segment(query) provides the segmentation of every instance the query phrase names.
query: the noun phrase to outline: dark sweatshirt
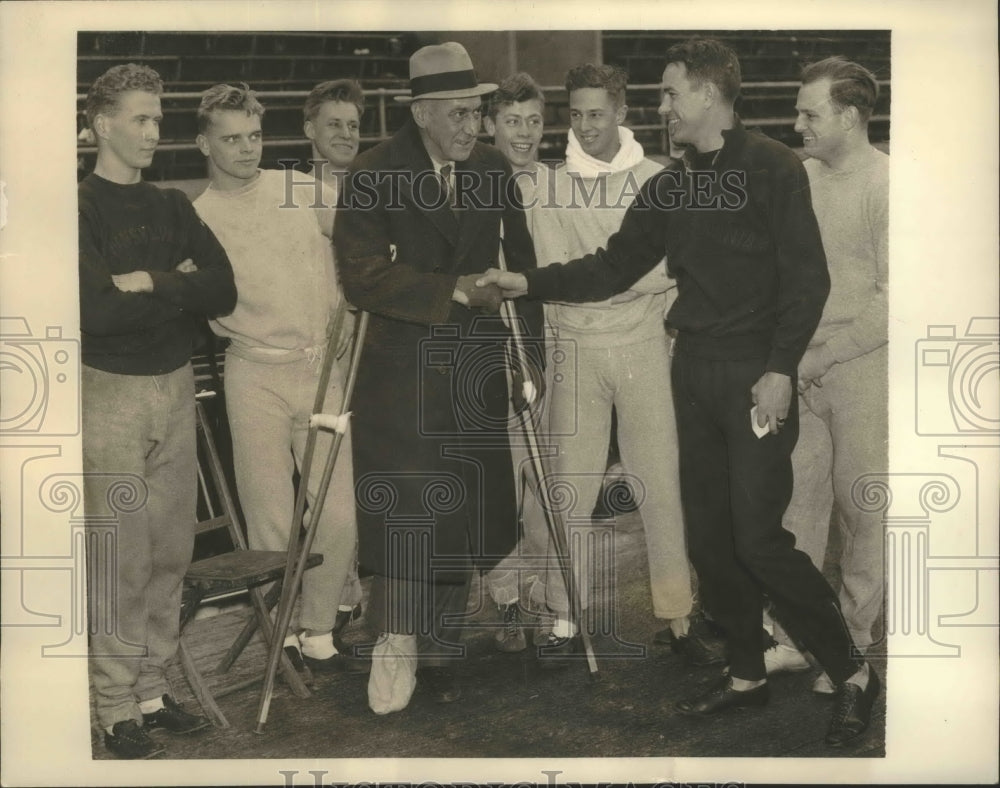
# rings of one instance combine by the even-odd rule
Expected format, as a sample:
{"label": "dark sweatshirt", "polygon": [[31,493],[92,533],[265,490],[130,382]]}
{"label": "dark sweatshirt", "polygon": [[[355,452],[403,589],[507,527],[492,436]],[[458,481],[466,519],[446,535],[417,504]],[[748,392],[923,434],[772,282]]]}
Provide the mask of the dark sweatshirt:
{"label": "dark sweatshirt", "polygon": [[[178,369],[190,360],[201,319],[230,313],[237,302],[232,268],[223,248],[205,224],[198,217],[183,192],[172,189],[161,189],[144,182],[122,186],[90,173],[79,185],[79,270],[83,364],[117,374],[158,375]],[[127,293],[118,290],[110,276],[137,271],[149,271],[153,284],[153,293]],[[174,270],[184,259],[191,259],[199,270],[183,274]]]}
{"label": "dark sweatshirt", "polygon": [[694,170],[675,165],[648,179],[606,248],[564,265],[551,264],[526,272],[529,297],[550,301],[583,302],[601,300],[627,289],[666,255],[669,273],[678,281],[678,298],[668,313],[667,322],[678,331],[678,351],[720,360],[766,358],[766,369],[792,376],[818,323],[829,289],[829,277],[819,229],[812,209],[808,181],[803,165],[789,148],[757,132],[747,132],[738,121],[735,128],[723,132],[724,144],[718,155],[699,156]]}

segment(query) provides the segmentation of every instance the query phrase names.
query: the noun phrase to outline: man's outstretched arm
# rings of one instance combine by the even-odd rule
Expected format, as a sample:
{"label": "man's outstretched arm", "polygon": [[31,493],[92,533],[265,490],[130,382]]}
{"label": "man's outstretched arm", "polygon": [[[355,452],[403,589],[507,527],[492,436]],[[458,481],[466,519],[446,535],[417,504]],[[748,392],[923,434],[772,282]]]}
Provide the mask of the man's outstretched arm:
{"label": "man's outstretched arm", "polygon": [[620,229],[609,238],[607,247],[564,264],[554,263],[522,273],[506,272],[491,268],[476,281],[478,285],[497,284],[508,298],[524,296],[539,300],[578,303],[600,301],[627,290],[644,275],[654,268],[664,257],[669,216],[677,185],[674,171],[665,171],[650,178],[626,213]]}

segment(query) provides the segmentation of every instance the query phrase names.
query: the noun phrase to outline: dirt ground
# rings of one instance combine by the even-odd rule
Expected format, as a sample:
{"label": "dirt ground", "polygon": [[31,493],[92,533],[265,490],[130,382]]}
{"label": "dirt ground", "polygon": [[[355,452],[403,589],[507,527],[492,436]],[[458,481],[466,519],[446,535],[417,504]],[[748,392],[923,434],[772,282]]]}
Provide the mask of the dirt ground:
{"label": "dirt ground", "polygon": [[[469,608],[477,625],[466,636],[467,657],[461,667],[463,696],[459,703],[436,705],[418,686],[406,710],[380,717],[367,708],[367,676],[352,674],[314,676],[312,698],[296,699],[279,677],[264,734],[254,733],[261,684],[222,697],[218,702],[232,725],[183,738],[156,731],[169,759],[266,758],[384,758],[685,757],[884,757],[885,695],[878,699],[871,729],[853,745],[837,751],[822,742],[833,704],[809,691],[816,671],[771,677],[771,700],[764,708],[735,710],[709,719],[687,718],[673,708],[675,702],[707,685],[719,675],[719,667],[690,668],[668,648],[651,644],[654,633],[664,625],[653,618],[641,521],[635,513],[613,520],[616,600],[611,616],[613,635],[596,639],[599,671],[592,678],[584,663],[557,672],[539,669],[533,647],[516,654],[501,654],[492,645],[498,613],[478,581],[474,584]],[[243,624],[245,610],[193,622],[184,635],[206,673]],[[264,647],[256,638],[232,670],[237,679],[263,673]],[[199,708],[179,668],[169,673],[175,697],[193,711]],[[872,653],[873,667],[885,678],[884,644],[877,644]],[[364,619],[345,630],[348,642],[365,641]],[[109,758],[94,726],[94,758]]]}

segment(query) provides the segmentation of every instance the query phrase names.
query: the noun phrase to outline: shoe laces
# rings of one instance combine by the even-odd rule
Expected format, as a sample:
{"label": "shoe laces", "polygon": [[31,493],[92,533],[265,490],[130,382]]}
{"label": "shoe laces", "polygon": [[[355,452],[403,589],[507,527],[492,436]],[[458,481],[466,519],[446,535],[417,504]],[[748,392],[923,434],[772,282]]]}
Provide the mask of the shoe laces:
{"label": "shoe laces", "polygon": [[515,603],[506,606],[503,614],[504,632],[505,638],[516,638],[521,624],[519,605]]}
{"label": "shoe laces", "polygon": [[128,720],[125,725],[117,726],[117,730],[113,729],[113,735],[116,740],[125,743],[141,745],[148,741],[148,736],[144,729],[133,720]]}
{"label": "shoe laces", "polygon": [[832,717],[831,724],[835,727],[842,725],[849,715],[854,703],[854,697],[855,693],[850,690],[850,683],[845,683],[838,689],[835,708]]}

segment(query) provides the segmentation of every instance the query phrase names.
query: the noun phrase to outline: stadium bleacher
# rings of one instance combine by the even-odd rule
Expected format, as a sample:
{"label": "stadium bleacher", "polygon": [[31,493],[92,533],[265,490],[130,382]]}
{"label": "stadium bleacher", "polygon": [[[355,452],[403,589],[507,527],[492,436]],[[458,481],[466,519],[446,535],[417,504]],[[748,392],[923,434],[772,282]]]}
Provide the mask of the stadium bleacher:
{"label": "stadium bleacher", "polygon": [[[715,30],[696,33],[721,40],[734,49],[739,57],[742,71],[743,89],[737,108],[747,124],[761,126],[772,136],[793,147],[800,146],[800,137],[793,132],[794,116],[793,107],[803,65],[833,55],[840,55],[863,64],[873,72],[883,85],[870,130],[873,143],[888,140],[890,57],[890,32],[883,30],[859,30],[737,31]],[[602,35],[604,61],[621,66],[626,70],[632,85],[655,84],[660,81],[664,65],[664,53],[669,46],[684,40],[692,34],[687,31],[605,31]],[[646,125],[661,126],[652,100],[639,103],[630,97],[630,117],[633,127]],[[657,142],[662,133],[646,129],[641,138],[646,145]]]}
{"label": "stadium bleacher", "polygon": [[[113,64],[125,62],[146,63],[158,71],[166,83],[161,141],[153,166],[145,173],[153,181],[198,179],[205,177],[205,161],[193,143],[196,131],[194,110],[200,92],[214,83],[244,81],[259,92],[267,110],[263,167],[278,167],[282,161],[295,161],[304,169],[311,150],[303,135],[301,107],[306,93],[319,81],[344,77],[358,78],[366,91],[366,111],[362,124],[362,149],[386,138],[401,125],[409,110],[393,101],[391,96],[407,86],[408,58],[420,45],[448,39],[448,33],[389,31],[331,32],[82,32],[78,34],[78,133],[84,129],[83,98],[91,82]],[[618,64],[629,72],[629,123],[650,154],[666,153],[666,131],[657,111],[664,52],[672,44],[696,34],[722,38],[736,50],[742,63],[744,90],[737,108],[747,124],[761,126],[772,136],[794,147],[801,143],[792,128],[799,71],[804,64],[837,53],[870,67],[883,85],[870,129],[873,142],[886,142],[889,137],[891,39],[888,30],[738,31],[614,31],[601,33],[603,62]],[[546,134],[542,147],[542,158],[562,158],[569,119],[566,95],[561,85],[547,85]],[[84,138],[78,144],[78,171],[81,176],[93,168],[95,147]],[[480,73],[493,74],[509,71],[509,63],[476,62]],[[517,69],[532,71],[531,62],[517,62]]]}

